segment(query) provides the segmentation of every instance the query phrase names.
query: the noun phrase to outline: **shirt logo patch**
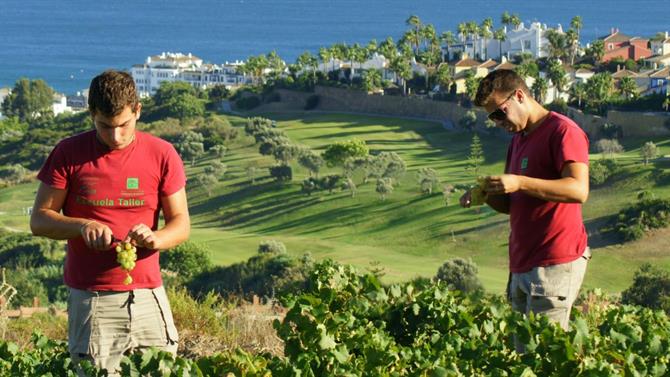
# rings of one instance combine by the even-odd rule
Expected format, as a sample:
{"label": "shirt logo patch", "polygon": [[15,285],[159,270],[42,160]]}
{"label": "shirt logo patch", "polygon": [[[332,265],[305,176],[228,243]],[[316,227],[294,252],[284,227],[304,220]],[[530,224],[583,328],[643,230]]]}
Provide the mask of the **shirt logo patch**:
{"label": "shirt logo patch", "polygon": [[139,189],[139,180],[138,178],[134,178],[131,177],[127,178],[126,188],[129,189]]}
{"label": "shirt logo patch", "polygon": [[528,158],[526,157],[522,159],[521,164],[521,170],[523,170],[527,169],[528,165]]}

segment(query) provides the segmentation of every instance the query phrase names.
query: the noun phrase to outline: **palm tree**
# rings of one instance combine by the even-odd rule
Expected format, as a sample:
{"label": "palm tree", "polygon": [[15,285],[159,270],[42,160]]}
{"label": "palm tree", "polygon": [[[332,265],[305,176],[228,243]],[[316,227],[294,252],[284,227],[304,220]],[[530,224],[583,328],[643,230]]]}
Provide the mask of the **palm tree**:
{"label": "palm tree", "polygon": [[424,43],[424,47],[426,48],[433,47],[434,44],[437,40],[437,33],[434,26],[431,24],[427,24],[421,29],[420,34],[422,39]]}
{"label": "palm tree", "polygon": [[580,33],[583,26],[582,17],[577,15],[572,18],[570,25],[570,31],[574,31],[574,35],[570,34],[571,48],[571,65],[574,65],[574,60],[580,45]]}
{"label": "palm tree", "polygon": [[448,64],[443,63],[438,66],[436,71],[436,75],[435,75],[437,83],[440,87],[440,92],[448,92],[452,79],[451,70]]}
{"label": "palm tree", "polygon": [[[447,31],[442,33],[440,37],[441,41],[446,46],[448,61],[450,58],[450,46],[456,43],[457,42],[455,37],[452,31]],[[442,59],[443,63],[445,60],[443,55]]]}
{"label": "palm tree", "polygon": [[390,66],[391,69],[401,80],[403,88],[403,94],[407,95],[406,81],[411,77],[411,67],[409,63],[408,59],[405,54],[399,54],[391,59]]}
{"label": "palm tree", "polygon": [[507,36],[503,27],[499,29],[495,30],[493,34],[493,38],[499,42],[499,55],[498,59],[502,61],[502,42],[503,42],[507,40]]}
{"label": "palm tree", "polygon": [[570,99],[574,101],[575,99],[578,103],[578,107],[582,108],[582,100],[585,98],[586,94],[586,84],[580,81],[581,82],[576,82],[570,87],[569,91]]}
{"label": "palm tree", "polygon": [[482,37],[484,46],[484,58],[481,60],[488,58],[487,44],[489,39],[492,37],[493,22],[492,18],[488,17],[483,20],[479,29],[480,33],[478,34]]}
{"label": "palm tree", "polygon": [[267,54],[268,67],[270,70],[270,75],[273,80],[277,80],[284,72],[286,65],[284,61],[280,57],[274,50]]}
{"label": "palm tree", "polygon": [[536,100],[541,104],[543,104],[547,93],[548,88],[548,84],[546,79],[540,77],[536,79],[531,89]]}
{"label": "palm tree", "polygon": [[311,85],[314,85],[316,81],[316,73],[317,59],[309,52],[305,50],[296,60],[296,66],[298,71],[304,71],[308,69],[310,73],[311,79]]}
{"label": "palm tree", "polygon": [[372,57],[378,50],[378,45],[376,39],[372,39],[367,45],[365,48],[366,50],[366,54],[368,58],[372,58]]}
{"label": "palm tree", "polygon": [[611,76],[608,72],[600,72],[589,78],[586,84],[586,94],[587,104],[591,107],[595,109],[601,114],[605,113],[605,108],[611,98],[613,90],[613,80]]}
{"label": "palm tree", "polygon": [[512,25],[511,16],[509,12],[505,10],[501,16],[501,24],[508,26]]}
{"label": "palm tree", "polygon": [[564,87],[567,83],[566,72],[560,60],[556,59],[551,59],[547,68],[547,75],[549,79],[552,83],[555,89],[555,98],[560,97],[560,93],[562,92]]}
{"label": "palm tree", "polygon": [[252,82],[256,85],[261,85],[265,83],[264,76],[265,78],[265,71],[269,66],[269,62],[266,56],[262,54],[258,56],[253,56],[249,57],[242,67],[242,71],[251,75],[252,77]]}
{"label": "palm tree", "polygon": [[[359,69],[362,69],[362,64],[366,62],[368,58],[367,48],[361,46],[357,43],[356,43],[352,46],[351,50],[353,50],[353,57],[355,62],[359,64]],[[352,79],[354,74],[353,65],[352,67]]]}
{"label": "palm tree", "polygon": [[567,40],[565,34],[561,33],[554,29],[550,29],[545,33],[548,43],[545,47],[545,49],[549,57],[549,58],[558,59],[562,60],[565,55],[567,48]]}
{"label": "palm tree", "polygon": [[570,65],[573,66],[579,47],[578,35],[576,31],[570,28],[565,35],[568,48],[568,53],[570,61]]}
{"label": "palm tree", "polygon": [[464,44],[466,41],[466,37],[468,32],[468,28],[466,23],[462,22],[457,25],[457,33],[461,36],[461,40]]}
{"label": "palm tree", "polygon": [[638,94],[638,88],[635,80],[630,77],[623,77],[619,82],[619,90],[622,96],[627,99],[633,99],[637,98]]}
{"label": "palm tree", "polygon": [[600,40],[595,40],[591,45],[586,51],[587,55],[591,56],[593,60],[595,65],[599,65],[605,53],[605,50],[604,41],[599,39]]}
{"label": "palm tree", "polygon": [[[331,52],[333,59],[339,60],[340,62],[344,61],[347,57],[348,51],[348,47],[346,44],[342,43],[337,43],[332,46],[331,47]],[[335,60],[333,60],[333,71],[335,71]]]}
{"label": "palm tree", "polygon": [[581,16],[576,16],[572,17],[570,25],[571,29],[575,30],[577,34],[577,38],[579,41],[580,33],[581,29],[583,28],[583,24]]}
{"label": "palm tree", "polygon": [[466,23],[466,26],[468,35],[472,37],[473,43],[473,54],[472,58],[476,58],[477,57],[476,48],[478,39],[479,31],[479,25],[474,21],[470,21]]}
{"label": "palm tree", "polygon": [[422,26],[421,20],[420,20],[418,16],[414,15],[411,15],[406,21],[406,25],[413,27],[413,31],[414,35],[412,41],[416,42],[414,52],[416,56],[418,53],[418,49],[420,42],[421,38],[420,33]]}
{"label": "palm tree", "polygon": [[[333,55],[331,49],[325,47],[321,47],[319,50],[319,57],[321,60],[323,64],[324,68],[324,73],[328,73],[326,72],[328,71],[326,66],[329,61],[330,63],[333,58]],[[333,64],[334,66],[334,61]]]}
{"label": "palm tree", "polygon": [[395,43],[392,38],[393,37],[387,37],[387,39],[382,42],[381,43],[378,48],[378,50],[385,58],[389,60],[395,57],[398,53],[397,47]]}

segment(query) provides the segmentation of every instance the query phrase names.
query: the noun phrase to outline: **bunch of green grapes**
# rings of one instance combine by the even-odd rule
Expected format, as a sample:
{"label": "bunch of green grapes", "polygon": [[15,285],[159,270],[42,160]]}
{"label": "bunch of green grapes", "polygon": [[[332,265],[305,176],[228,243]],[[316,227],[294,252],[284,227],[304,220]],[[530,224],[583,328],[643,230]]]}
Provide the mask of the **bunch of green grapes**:
{"label": "bunch of green grapes", "polygon": [[487,194],[485,190],[486,184],[486,177],[481,176],[477,178],[477,185],[471,189],[471,205],[476,206],[485,204],[487,198]]}
{"label": "bunch of green grapes", "polygon": [[137,258],[136,249],[130,242],[122,242],[117,245],[115,249],[117,253],[117,261],[120,265],[123,270],[126,271],[126,277],[123,283],[127,285],[131,284],[133,280],[130,273],[135,267]]}

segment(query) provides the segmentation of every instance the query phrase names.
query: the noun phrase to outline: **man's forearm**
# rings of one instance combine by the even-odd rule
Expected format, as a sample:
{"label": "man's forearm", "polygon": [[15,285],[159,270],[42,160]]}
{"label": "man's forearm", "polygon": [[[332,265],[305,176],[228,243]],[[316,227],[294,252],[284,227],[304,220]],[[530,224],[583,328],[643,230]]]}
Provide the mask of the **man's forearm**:
{"label": "man's forearm", "polygon": [[577,179],[570,177],[566,177],[555,180],[546,180],[524,176],[520,176],[520,182],[519,191],[529,195],[546,201],[568,203],[584,203],[588,197],[588,187],[584,187]]}
{"label": "man's forearm", "polygon": [[167,221],[164,227],[154,233],[160,241],[159,248],[162,250],[171,248],[176,246],[188,239],[190,232],[190,219],[188,214],[181,214],[175,216]]}
{"label": "man's forearm", "polygon": [[81,227],[92,220],[88,219],[69,217],[49,209],[40,209],[32,213],[30,225],[31,230],[34,235],[60,240],[76,238],[81,236]]}

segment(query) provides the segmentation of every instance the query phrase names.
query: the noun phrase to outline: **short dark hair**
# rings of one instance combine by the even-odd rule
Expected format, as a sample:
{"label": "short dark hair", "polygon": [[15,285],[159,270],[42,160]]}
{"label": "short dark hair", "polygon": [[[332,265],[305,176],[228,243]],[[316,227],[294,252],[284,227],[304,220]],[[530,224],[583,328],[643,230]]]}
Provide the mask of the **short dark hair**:
{"label": "short dark hair", "polygon": [[114,116],[122,112],[126,106],[130,106],[134,112],[137,107],[138,101],[135,84],[131,75],[126,72],[113,70],[107,70],[97,76],[92,80],[90,85],[88,102],[89,110],[92,114],[100,113],[106,116]]}
{"label": "short dark hair", "polygon": [[485,106],[494,92],[505,93],[510,93],[518,89],[520,89],[530,96],[530,92],[523,78],[513,70],[500,69],[489,73],[480,83],[475,98],[474,102],[476,106]]}

